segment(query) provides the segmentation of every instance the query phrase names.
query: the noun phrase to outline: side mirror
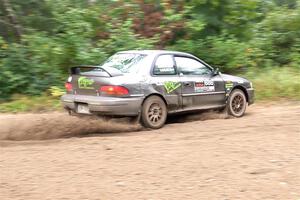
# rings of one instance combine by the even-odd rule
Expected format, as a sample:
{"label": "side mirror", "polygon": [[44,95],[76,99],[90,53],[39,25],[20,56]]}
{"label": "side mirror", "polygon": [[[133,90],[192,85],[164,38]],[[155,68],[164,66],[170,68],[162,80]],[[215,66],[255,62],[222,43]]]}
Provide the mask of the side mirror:
{"label": "side mirror", "polygon": [[213,72],[213,76],[216,76],[220,74],[219,68],[215,68]]}

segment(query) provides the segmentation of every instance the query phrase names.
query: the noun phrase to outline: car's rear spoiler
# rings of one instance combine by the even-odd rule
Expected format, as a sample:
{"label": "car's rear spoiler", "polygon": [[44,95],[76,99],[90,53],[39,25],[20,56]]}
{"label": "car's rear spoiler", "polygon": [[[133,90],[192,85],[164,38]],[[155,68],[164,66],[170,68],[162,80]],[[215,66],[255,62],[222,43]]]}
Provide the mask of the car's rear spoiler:
{"label": "car's rear spoiler", "polygon": [[111,67],[98,66],[94,66],[82,65],[83,66],[79,66],[71,67],[70,70],[70,74],[73,75],[77,75],[81,74],[82,71],[86,73],[94,73],[92,72],[88,72],[90,69],[90,71],[94,69],[101,69],[102,71],[102,72],[106,73],[111,77],[120,76],[124,74],[119,70],[115,68]]}

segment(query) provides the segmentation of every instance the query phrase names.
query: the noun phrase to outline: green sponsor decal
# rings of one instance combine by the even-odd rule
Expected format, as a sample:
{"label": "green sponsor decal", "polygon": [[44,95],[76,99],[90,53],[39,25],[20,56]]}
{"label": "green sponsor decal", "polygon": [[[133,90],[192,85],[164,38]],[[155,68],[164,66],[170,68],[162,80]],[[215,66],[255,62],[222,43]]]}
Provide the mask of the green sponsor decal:
{"label": "green sponsor decal", "polygon": [[80,77],[78,80],[78,87],[82,89],[93,89],[92,85],[94,82],[94,80],[90,79],[89,79],[86,77]]}
{"label": "green sponsor decal", "polygon": [[167,82],[164,83],[165,90],[166,88],[167,93],[171,93],[172,92],[181,86],[181,83],[177,82],[169,81]]}
{"label": "green sponsor decal", "polygon": [[231,82],[230,84],[226,84],[225,86],[226,88],[230,88],[234,86],[233,85]]}
{"label": "green sponsor decal", "polygon": [[231,82],[226,82],[225,87],[228,91],[229,90],[233,87],[233,83]]}

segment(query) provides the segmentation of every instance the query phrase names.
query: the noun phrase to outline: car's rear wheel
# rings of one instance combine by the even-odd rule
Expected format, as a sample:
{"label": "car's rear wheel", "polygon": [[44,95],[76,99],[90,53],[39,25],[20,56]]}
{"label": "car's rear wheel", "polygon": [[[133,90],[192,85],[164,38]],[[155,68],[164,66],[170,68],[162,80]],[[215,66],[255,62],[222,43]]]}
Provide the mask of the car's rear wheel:
{"label": "car's rear wheel", "polygon": [[242,117],[246,111],[247,103],[246,97],[243,91],[239,89],[236,89],[232,91],[229,97],[227,104],[227,109],[229,114],[235,117]]}
{"label": "car's rear wheel", "polygon": [[165,103],[160,97],[156,96],[149,96],[151,97],[147,98],[143,104],[142,108],[141,117],[141,121],[144,126],[148,128],[157,129],[162,128],[160,127],[164,126],[167,116],[167,108]]}

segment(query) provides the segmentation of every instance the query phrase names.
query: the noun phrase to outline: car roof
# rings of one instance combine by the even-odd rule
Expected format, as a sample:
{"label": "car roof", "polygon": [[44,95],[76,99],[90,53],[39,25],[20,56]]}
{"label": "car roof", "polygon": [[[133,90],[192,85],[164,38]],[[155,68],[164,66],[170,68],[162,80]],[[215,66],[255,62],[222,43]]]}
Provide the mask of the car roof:
{"label": "car roof", "polygon": [[185,56],[189,56],[196,57],[193,55],[188,53],[177,51],[161,50],[131,50],[127,51],[122,51],[117,53],[129,53],[142,54],[151,55],[149,54],[153,55],[166,54],[175,54]]}
{"label": "car roof", "polygon": [[210,66],[210,65],[205,62],[197,57],[189,53],[182,52],[178,51],[160,50],[130,50],[126,51],[121,51],[116,53],[127,53],[138,54],[151,55],[155,56],[163,54],[171,54],[175,55],[191,57],[195,58],[195,59],[200,61],[207,66],[212,69],[214,68]]}

